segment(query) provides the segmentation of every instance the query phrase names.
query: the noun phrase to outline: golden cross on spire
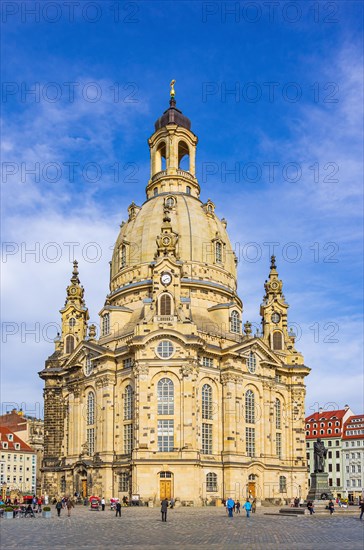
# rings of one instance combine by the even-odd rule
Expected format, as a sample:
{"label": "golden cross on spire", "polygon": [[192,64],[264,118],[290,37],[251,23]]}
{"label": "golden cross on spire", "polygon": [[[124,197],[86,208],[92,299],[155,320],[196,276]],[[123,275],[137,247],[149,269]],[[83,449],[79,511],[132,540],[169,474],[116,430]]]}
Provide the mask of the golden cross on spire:
{"label": "golden cross on spire", "polygon": [[170,84],[170,97],[173,98],[175,97],[175,92],[174,85],[176,81],[176,80],[173,79]]}

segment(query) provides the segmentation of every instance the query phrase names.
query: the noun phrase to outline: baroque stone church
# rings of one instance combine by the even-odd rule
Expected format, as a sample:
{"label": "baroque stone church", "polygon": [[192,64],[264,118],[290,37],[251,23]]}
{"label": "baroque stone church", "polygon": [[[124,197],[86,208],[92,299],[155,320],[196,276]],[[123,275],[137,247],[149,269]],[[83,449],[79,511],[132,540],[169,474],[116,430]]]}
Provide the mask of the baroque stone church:
{"label": "baroque stone church", "polygon": [[263,328],[253,335],[250,322],[242,323],[243,304],[237,293],[237,260],[228,236],[226,219],[218,219],[213,201],[200,201],[200,187],[195,175],[196,136],[191,130],[191,122],[177,107],[172,88],[170,106],[155,123],[155,131],[148,141],[151,161],[151,176],[146,188],[146,199],[143,206],[129,205],[127,222],[121,224],[110,265],[110,288],[100,315],[100,337],[96,337],[96,327],[88,324],[89,317],[76,261],[61,314],[62,331],[55,341],[55,351],[47,360],[39,376],[45,381],[45,445],[43,465],[43,490],[50,495],[75,494],[138,499],[157,502],[165,497],[197,505],[229,497],[267,499],[290,498],[307,494],[307,472],[304,417],[305,377],[309,372],[295,346],[295,335],[287,327],[287,305],[273,256],[260,310]]}

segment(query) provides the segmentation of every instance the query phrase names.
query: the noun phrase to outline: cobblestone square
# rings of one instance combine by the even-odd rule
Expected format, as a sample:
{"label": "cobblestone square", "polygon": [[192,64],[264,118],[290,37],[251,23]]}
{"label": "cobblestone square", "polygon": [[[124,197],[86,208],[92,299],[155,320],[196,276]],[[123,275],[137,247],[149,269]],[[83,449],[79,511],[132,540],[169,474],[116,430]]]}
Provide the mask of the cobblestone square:
{"label": "cobblestone square", "polygon": [[68,519],[66,510],[62,510],[61,518],[57,518],[56,511],[52,506],[52,519],[37,518],[1,519],[1,547],[9,549],[15,548],[60,549],[99,549],[113,547],[146,549],[173,548],[180,548],[187,550],[206,548],[219,549],[277,549],[281,550],[302,549],[324,549],[332,547],[343,549],[362,550],[364,543],[363,528],[364,522],[359,522],[359,516],[312,516],[290,517],[275,515],[265,515],[266,509],[260,510],[248,519],[245,514],[235,515],[232,519],[227,517],[224,508],[181,508],[169,510],[167,523],[162,523],[159,508],[123,508],[119,519],[109,510],[97,512],[78,506],[72,512],[72,516]]}

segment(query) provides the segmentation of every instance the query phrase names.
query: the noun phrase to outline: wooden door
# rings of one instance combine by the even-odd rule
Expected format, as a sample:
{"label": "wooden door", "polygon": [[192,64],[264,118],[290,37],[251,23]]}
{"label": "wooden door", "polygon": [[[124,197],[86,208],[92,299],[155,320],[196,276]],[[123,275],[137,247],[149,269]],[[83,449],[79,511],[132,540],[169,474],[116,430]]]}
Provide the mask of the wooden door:
{"label": "wooden door", "polygon": [[87,493],[87,480],[82,480],[82,497],[85,498],[88,496]]}
{"label": "wooden door", "polygon": [[171,480],[160,480],[160,499],[162,500],[165,498],[170,499],[171,497]]}
{"label": "wooden door", "polygon": [[249,482],[248,485],[248,496],[254,498],[256,498],[255,482]]}

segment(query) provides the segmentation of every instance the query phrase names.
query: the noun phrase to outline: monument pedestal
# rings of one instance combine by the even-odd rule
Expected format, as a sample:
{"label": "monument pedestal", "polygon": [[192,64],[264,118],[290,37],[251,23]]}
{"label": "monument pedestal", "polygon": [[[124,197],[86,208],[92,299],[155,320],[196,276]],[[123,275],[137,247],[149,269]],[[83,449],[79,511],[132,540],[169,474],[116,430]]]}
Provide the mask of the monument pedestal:
{"label": "monument pedestal", "polygon": [[312,473],[310,477],[311,477],[311,481],[310,488],[307,498],[307,500],[328,500],[333,498],[332,494],[331,489],[328,484],[328,473],[322,472],[317,473]]}

